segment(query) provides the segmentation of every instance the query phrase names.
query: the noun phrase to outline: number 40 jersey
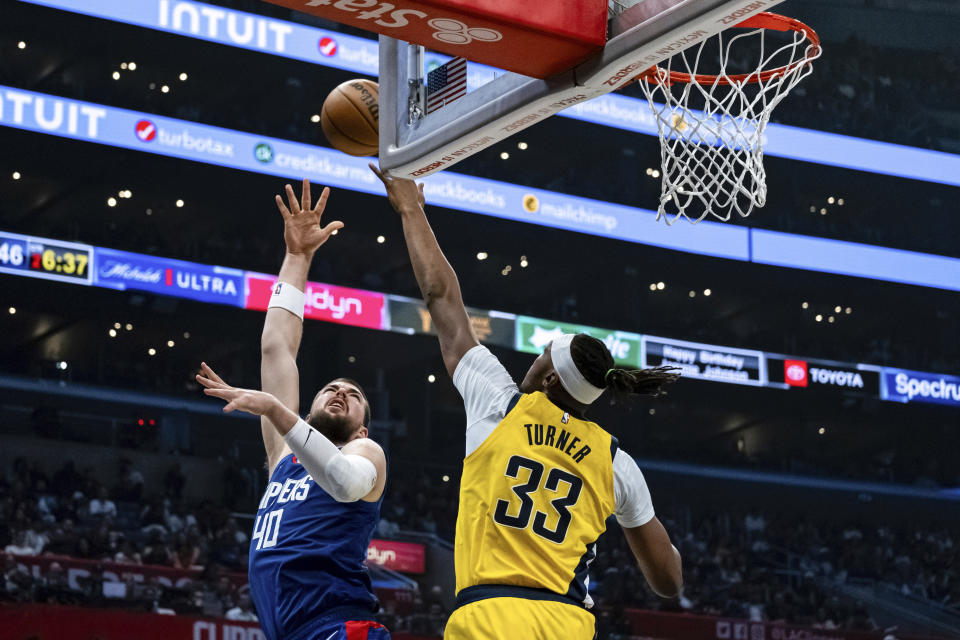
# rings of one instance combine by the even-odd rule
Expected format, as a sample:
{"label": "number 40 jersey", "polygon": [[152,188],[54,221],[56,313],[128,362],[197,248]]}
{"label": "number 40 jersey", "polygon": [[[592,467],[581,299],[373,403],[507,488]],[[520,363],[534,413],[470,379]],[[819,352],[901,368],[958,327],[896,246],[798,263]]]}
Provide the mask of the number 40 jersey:
{"label": "number 40 jersey", "polygon": [[596,424],[570,416],[539,391],[522,395],[499,361],[482,345],[465,354],[454,375],[454,382],[464,399],[467,416],[467,452],[462,473],[455,549],[456,591],[478,585],[506,585],[544,589],[590,606],[588,570],[596,555],[596,541],[605,530],[608,517],[615,514],[622,527],[638,527],[652,519],[655,514],[645,481],[634,460],[618,449],[616,439]]}
{"label": "number 40 jersey", "polygon": [[316,630],[335,620],[371,620],[379,605],[372,591],[370,579],[364,564],[373,532],[379,519],[380,500],[339,503],[321,488],[291,454],[278,463],[260,503],[250,544],[249,567],[250,593],[263,631],[268,640],[313,640]]}

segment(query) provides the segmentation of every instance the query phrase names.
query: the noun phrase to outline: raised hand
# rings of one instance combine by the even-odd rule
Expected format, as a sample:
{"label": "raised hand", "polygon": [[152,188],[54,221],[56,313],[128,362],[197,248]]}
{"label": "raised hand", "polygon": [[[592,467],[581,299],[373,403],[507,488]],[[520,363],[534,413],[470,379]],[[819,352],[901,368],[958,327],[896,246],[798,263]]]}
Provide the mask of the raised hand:
{"label": "raised hand", "polygon": [[271,394],[261,391],[232,387],[224,381],[205,363],[201,363],[201,373],[196,375],[196,379],[204,388],[204,394],[225,400],[227,404],[222,410],[228,413],[238,409],[255,415],[265,415],[281,403]]}
{"label": "raised hand", "polygon": [[304,178],[300,201],[298,202],[292,186],[287,184],[285,189],[289,205],[285,204],[281,195],[276,196],[276,203],[285,223],[284,236],[288,253],[311,255],[337,230],[345,225],[340,221],[333,221],[325,226],[321,226],[321,219],[330,191],[328,187],[324,188],[315,206],[311,206],[310,182]]}
{"label": "raised hand", "polygon": [[412,180],[387,176],[374,164],[370,162],[369,167],[385,185],[390,203],[397,212],[401,213],[411,208],[418,208],[422,210],[425,204],[425,200],[423,192],[423,183],[417,184]]}

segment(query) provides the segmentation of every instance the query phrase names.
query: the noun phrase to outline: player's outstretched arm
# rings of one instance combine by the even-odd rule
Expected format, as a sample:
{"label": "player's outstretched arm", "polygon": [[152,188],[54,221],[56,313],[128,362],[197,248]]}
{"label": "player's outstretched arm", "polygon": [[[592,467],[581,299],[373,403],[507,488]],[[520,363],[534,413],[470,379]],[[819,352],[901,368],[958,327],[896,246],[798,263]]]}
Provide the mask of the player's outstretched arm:
{"label": "player's outstretched arm", "polygon": [[274,395],[268,392],[232,387],[219,377],[206,363],[201,363],[201,373],[195,377],[204,388],[204,394],[227,401],[223,411],[228,412],[239,410],[261,416],[297,457],[299,462],[310,474],[314,481],[337,501],[350,502],[361,500],[376,501],[382,493],[385,475],[385,457],[379,445],[366,438],[351,441],[341,450],[325,436],[311,427]]}
{"label": "player's outstretched arm", "polygon": [[662,597],[668,598],[677,596],[683,586],[681,555],[671,542],[668,533],[657,517],[643,525],[631,528],[623,527],[628,544],[634,555],[645,578],[653,591]]}
{"label": "player's outstretched arm", "polygon": [[417,282],[437,332],[447,372],[452,376],[458,364],[466,352],[479,344],[471,326],[463,301],[459,283],[455,272],[443,254],[426,217],[424,207],[423,184],[417,185],[414,181],[386,176],[372,163],[371,168],[385,185],[390,203],[400,215],[405,239]]}
{"label": "player's outstretched arm", "polygon": [[[295,415],[299,408],[299,379],[296,359],[302,336],[303,295],[306,285],[308,272],[314,253],[343,223],[337,220],[321,227],[321,219],[329,194],[329,188],[325,188],[316,204],[312,206],[309,181],[304,180],[299,203],[290,184],[286,185],[287,205],[278,194],[275,201],[284,220],[284,233],[286,252],[275,289],[267,312],[261,339],[261,388],[274,396]],[[261,428],[270,472],[290,450],[268,417],[262,417]]]}

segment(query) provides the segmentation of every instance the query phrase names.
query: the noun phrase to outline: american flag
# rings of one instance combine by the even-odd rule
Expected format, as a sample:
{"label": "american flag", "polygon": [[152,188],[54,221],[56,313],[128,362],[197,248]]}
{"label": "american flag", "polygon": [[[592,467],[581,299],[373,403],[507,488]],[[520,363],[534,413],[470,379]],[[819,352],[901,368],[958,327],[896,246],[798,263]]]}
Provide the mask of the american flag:
{"label": "american flag", "polygon": [[446,104],[466,95],[466,58],[458,57],[449,61],[445,64],[429,72],[427,79],[426,110],[428,114],[442,107]]}

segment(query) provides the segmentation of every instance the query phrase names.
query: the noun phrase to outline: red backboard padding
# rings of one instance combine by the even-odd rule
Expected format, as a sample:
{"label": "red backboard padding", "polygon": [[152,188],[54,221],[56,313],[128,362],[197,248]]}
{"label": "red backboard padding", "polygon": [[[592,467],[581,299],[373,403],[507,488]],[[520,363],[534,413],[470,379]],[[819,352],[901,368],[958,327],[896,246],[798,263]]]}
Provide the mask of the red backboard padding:
{"label": "red backboard padding", "polygon": [[531,2],[527,0],[397,0],[391,3],[374,0],[266,0],[272,3],[423,46],[433,50],[534,77],[545,78],[569,69],[603,48],[606,42],[607,1],[603,0],[550,0],[546,2]]}

